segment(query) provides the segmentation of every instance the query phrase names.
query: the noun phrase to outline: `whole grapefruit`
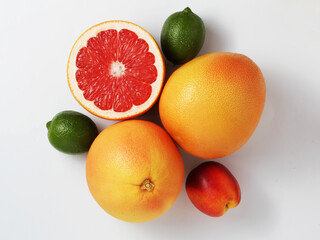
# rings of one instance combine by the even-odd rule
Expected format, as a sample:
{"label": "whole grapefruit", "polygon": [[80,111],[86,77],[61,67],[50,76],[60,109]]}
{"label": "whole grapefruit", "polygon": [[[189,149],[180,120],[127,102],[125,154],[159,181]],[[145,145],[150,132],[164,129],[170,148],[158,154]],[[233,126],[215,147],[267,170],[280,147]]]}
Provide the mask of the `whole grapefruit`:
{"label": "whole grapefruit", "polygon": [[221,52],[207,54],[194,59],[176,70],[169,78],[164,88],[160,98],[159,109],[161,120],[165,128],[175,141],[187,152],[201,158],[217,158],[226,156],[240,149],[248,140],[253,133],[257,126],[263,111],[266,93],[265,82],[261,71],[257,65],[249,58],[241,54]]}
{"label": "whole grapefruit", "polygon": [[130,120],[118,123],[107,128],[98,135],[91,147],[88,154],[86,166],[86,172],[87,182],[92,195],[101,207],[111,215],[121,220],[131,222],[143,222],[151,220],[160,216],[170,208],[177,198],[182,188],[184,176],[184,168],[181,156],[176,146],[167,133],[157,125],[148,121],[138,120]]}

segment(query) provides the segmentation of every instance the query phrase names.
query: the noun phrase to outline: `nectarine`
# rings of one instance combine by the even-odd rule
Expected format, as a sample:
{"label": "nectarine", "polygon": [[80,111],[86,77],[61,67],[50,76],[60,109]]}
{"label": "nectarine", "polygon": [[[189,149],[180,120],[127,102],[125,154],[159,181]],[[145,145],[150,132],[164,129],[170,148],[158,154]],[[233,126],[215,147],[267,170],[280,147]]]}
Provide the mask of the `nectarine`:
{"label": "nectarine", "polygon": [[188,196],[193,204],[197,208],[202,212],[210,216],[214,217],[218,217],[223,215],[228,209],[236,207],[239,203],[241,198],[241,194],[239,185],[236,179],[232,174],[226,167],[221,164],[216,162],[210,161],[201,164],[190,172],[187,178],[186,183],[186,189]]}

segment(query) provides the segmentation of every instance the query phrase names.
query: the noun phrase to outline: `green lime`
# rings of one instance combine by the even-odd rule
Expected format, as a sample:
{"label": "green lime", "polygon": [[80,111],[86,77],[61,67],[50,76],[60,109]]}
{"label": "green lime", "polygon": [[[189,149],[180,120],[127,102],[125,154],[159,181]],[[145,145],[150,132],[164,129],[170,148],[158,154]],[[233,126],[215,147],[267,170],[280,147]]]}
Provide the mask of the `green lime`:
{"label": "green lime", "polygon": [[92,143],[98,134],[97,128],[94,122],[90,118],[85,115],[78,112],[72,111],[63,111],[55,115],[53,119],[46,124],[48,131],[48,138],[52,146],[58,150],[62,152],[70,154],[74,154],[83,153],[88,151]]}
{"label": "green lime", "polygon": [[194,58],[199,52],[204,42],[205,36],[205,27],[203,22],[201,18],[192,12],[190,8],[188,7],[183,10],[184,11],[174,13],[167,18],[163,26],[161,33],[161,47],[164,54],[168,60],[175,64],[182,64],[187,62]]}

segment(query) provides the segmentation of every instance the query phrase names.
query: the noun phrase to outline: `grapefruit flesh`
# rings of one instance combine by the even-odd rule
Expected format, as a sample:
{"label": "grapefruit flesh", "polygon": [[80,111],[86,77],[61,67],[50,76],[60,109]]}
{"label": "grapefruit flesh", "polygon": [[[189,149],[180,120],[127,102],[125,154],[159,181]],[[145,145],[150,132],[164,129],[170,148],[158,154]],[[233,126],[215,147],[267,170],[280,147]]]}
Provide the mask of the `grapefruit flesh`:
{"label": "grapefruit flesh", "polygon": [[143,29],[136,25],[128,22],[120,21],[111,21],[99,24],[91,28],[79,37],[74,46],[70,54],[68,65],[68,80],[71,91],[79,103],[90,112],[100,117],[107,119],[125,119],[139,115],[148,110],[154,103],[158,97],[162,87],[164,78],[164,65],[162,56],[158,47],[152,36]]}

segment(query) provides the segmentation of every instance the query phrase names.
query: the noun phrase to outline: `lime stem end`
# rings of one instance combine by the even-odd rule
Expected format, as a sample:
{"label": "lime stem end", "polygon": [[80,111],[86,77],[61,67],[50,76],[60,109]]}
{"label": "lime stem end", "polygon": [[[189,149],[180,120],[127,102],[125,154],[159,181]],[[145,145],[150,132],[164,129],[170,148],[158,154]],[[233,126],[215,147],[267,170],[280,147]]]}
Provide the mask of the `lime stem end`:
{"label": "lime stem end", "polygon": [[47,122],[46,125],[47,129],[49,129],[50,125],[51,125],[51,121]]}
{"label": "lime stem end", "polygon": [[191,9],[188,7],[187,7],[182,11],[188,13],[192,13]]}

